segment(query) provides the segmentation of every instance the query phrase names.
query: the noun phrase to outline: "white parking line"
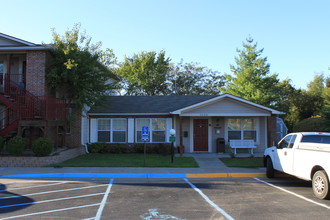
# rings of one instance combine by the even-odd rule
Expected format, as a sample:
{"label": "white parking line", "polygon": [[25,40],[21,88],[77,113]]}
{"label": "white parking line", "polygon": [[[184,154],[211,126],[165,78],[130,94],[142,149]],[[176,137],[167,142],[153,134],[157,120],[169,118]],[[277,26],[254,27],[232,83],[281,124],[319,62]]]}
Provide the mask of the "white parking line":
{"label": "white parking line", "polygon": [[107,189],[102,200],[101,204],[95,217],[95,220],[97,220],[101,219],[101,216],[107,200],[109,194],[111,190],[114,179],[111,179],[110,181]]}
{"label": "white parking line", "polygon": [[58,185],[70,182],[75,182],[73,181],[67,181],[63,182],[59,182],[50,184],[40,185],[35,186],[23,187],[13,188],[9,188],[2,190],[0,190],[0,192],[5,192],[11,190],[16,190],[27,189],[32,188],[45,187],[53,185]]}
{"label": "white parking line", "polygon": [[0,209],[5,208],[21,206],[31,205],[43,203],[58,201],[73,199],[80,198],[95,196],[99,195],[103,195],[105,193],[97,193],[93,194],[89,194],[80,196],[68,197],[60,198],[49,200],[38,201],[29,203],[21,203],[9,205],[1,206],[0,205]]}
{"label": "white parking line", "polygon": [[273,187],[278,189],[295,196],[309,202],[325,208],[330,209],[330,207],[324,204],[316,202],[312,200],[300,195],[285,189],[272,184],[255,177],[254,179],[265,184]]}
{"label": "white parking line", "polygon": [[68,191],[79,190],[83,189],[94,188],[99,187],[106,186],[109,184],[103,184],[99,185],[95,185],[83,187],[75,188],[63,189],[59,190],[49,191],[34,193],[21,195],[15,195],[7,197],[1,197],[0,200],[5,199],[13,198],[24,197],[36,195],[48,194],[53,193]]}
{"label": "white parking line", "polygon": [[229,220],[234,220],[234,218],[232,217],[222,209],[218,206],[212,201],[199,189],[194,185],[186,178],[183,179],[196,191],[212,206],[219,212],[223,215]]}
{"label": "white parking line", "polygon": [[100,203],[95,203],[97,204],[92,204],[80,206],[66,208],[54,210],[45,211],[41,212],[32,213],[21,215],[13,216],[2,218],[0,219],[2,220],[11,219],[15,218],[31,216],[36,215],[51,213],[56,212],[69,210],[83,208],[89,207],[96,206],[100,205]]}

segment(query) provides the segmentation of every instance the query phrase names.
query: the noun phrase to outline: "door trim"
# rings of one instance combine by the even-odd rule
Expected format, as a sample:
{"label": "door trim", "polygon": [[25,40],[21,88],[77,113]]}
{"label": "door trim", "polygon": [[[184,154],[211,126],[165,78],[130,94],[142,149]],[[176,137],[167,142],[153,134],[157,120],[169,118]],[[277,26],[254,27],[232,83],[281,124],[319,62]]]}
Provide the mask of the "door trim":
{"label": "door trim", "polygon": [[[211,118],[212,117],[190,117],[190,125],[189,123],[190,132],[188,133],[192,134],[190,136],[190,152],[206,152],[211,153],[212,151],[212,126],[209,126],[210,122],[212,121]],[[194,151],[194,125],[193,120],[195,119],[207,119],[208,121],[208,147],[207,151]]]}

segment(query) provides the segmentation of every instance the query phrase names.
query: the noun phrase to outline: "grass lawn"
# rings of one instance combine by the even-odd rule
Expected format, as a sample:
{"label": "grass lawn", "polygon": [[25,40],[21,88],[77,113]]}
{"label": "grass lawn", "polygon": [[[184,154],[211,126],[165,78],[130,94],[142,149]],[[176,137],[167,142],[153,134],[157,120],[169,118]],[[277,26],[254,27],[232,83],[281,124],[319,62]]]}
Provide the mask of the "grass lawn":
{"label": "grass lawn", "polygon": [[[144,154],[95,154],[89,153],[91,154],[86,154],[63,162],[58,164],[51,165],[57,167],[144,167]],[[173,163],[171,163],[171,155],[165,156],[154,154],[146,154],[146,167],[199,167],[198,164],[193,157],[174,157]]]}
{"label": "grass lawn", "polygon": [[263,158],[220,158],[220,159],[226,166],[231,167],[247,167],[251,168],[258,167],[263,167]]}

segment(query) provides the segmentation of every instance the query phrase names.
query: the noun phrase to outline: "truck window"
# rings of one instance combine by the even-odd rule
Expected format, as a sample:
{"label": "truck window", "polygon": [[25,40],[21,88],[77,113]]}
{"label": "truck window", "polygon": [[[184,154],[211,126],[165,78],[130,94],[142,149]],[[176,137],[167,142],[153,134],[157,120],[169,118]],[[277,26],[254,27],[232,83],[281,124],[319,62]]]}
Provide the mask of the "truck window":
{"label": "truck window", "polygon": [[287,148],[293,148],[294,143],[296,139],[296,135],[290,135],[286,137],[278,144],[278,148],[280,149]]}
{"label": "truck window", "polygon": [[296,140],[296,135],[292,135],[292,137],[288,146],[288,148],[293,148],[295,140]]}
{"label": "truck window", "polygon": [[306,135],[305,137],[304,135],[301,141],[301,142],[308,143],[315,143],[330,144],[330,136],[328,135]]}

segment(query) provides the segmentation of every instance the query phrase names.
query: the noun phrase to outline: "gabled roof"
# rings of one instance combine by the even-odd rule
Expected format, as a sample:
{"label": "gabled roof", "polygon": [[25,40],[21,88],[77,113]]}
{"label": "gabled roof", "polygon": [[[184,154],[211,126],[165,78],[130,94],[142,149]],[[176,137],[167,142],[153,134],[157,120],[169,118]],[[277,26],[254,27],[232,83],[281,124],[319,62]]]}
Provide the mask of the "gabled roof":
{"label": "gabled roof", "polygon": [[233,95],[227,94],[223,94],[225,95],[220,95],[210,99],[206,100],[203,102],[198,103],[194,105],[188,106],[184,108],[176,110],[177,111],[172,112],[172,114],[180,114],[184,111],[188,111],[188,110],[200,107],[204,105],[205,105],[219,101],[222,99],[228,98],[244,103],[270,112],[273,114],[285,114],[285,113],[260,105]]}
{"label": "gabled roof", "polygon": [[0,51],[9,50],[47,50],[50,48],[48,47],[32,43],[21,39],[17,38],[1,33],[0,34]]}
{"label": "gabled roof", "polygon": [[193,95],[171,96],[109,96],[101,107],[94,107],[90,109],[89,114],[92,115],[158,115],[164,115],[175,114],[180,115],[182,112],[187,111],[211,104],[226,98],[232,99],[254,107],[263,110],[270,112],[272,114],[285,114],[275,110],[246,100],[229,94],[222,95]]}

